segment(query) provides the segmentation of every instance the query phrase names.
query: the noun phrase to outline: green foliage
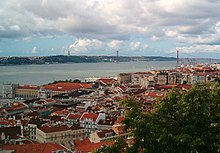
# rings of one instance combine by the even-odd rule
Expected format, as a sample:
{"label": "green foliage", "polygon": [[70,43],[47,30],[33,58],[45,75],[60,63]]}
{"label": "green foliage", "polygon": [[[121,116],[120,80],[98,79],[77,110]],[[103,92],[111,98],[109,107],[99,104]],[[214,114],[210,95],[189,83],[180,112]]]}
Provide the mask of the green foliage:
{"label": "green foliage", "polygon": [[77,79],[74,80],[70,79],[69,80],[67,79],[65,80],[60,80],[51,82],[53,83],[48,83],[48,85],[54,84],[62,82],[77,83],[81,83],[81,80]]}
{"label": "green foliage", "polygon": [[81,83],[81,80],[77,79],[73,80],[74,83]]}
{"label": "green foliage", "polygon": [[216,78],[215,81],[216,83],[217,81],[220,85],[220,78]]}
{"label": "green foliage", "polygon": [[187,92],[179,91],[175,89],[170,92],[165,98],[161,100],[160,104],[155,106],[155,112],[142,113],[139,106],[138,102],[134,98],[130,98],[121,102],[126,109],[126,117],[124,122],[126,125],[127,129],[132,129],[132,134],[134,138],[134,145],[131,147],[126,149],[125,152],[136,152],[157,153],[161,152],[166,153],[211,153],[220,152],[220,85],[197,85]]}

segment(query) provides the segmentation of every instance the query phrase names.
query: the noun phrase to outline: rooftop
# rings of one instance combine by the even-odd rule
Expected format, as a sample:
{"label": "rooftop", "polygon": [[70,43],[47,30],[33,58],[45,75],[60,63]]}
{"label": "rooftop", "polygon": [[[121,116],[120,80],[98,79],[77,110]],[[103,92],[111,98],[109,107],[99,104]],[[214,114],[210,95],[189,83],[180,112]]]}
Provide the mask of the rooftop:
{"label": "rooftop", "polygon": [[63,82],[59,82],[59,83],[47,85],[44,86],[45,89],[55,91],[71,91],[83,88],[91,88],[91,85],[90,84],[76,83]]}
{"label": "rooftop", "polygon": [[94,151],[102,147],[103,146],[110,146],[114,144],[116,142],[112,141],[104,141],[97,143],[93,143],[87,144],[80,146],[76,146],[76,150],[79,152],[84,153],[86,153]]}
{"label": "rooftop", "polygon": [[38,129],[42,131],[45,133],[50,133],[64,131],[70,130],[70,128],[66,125],[59,125],[55,126],[43,126]]}
{"label": "rooftop", "polygon": [[82,121],[86,119],[90,119],[94,121],[95,122],[98,117],[98,114],[93,113],[89,113],[88,112],[84,113],[80,119],[81,121],[82,119]]}
{"label": "rooftop", "polygon": [[3,145],[3,150],[15,150],[16,153],[48,153],[54,151],[62,150],[66,150],[67,149],[58,144],[48,143],[33,143],[35,144],[30,144],[14,145]]}
{"label": "rooftop", "polygon": [[40,90],[40,86],[36,85],[32,85],[26,84],[28,85],[22,85],[18,86],[18,89],[31,90],[29,89],[36,90]]}

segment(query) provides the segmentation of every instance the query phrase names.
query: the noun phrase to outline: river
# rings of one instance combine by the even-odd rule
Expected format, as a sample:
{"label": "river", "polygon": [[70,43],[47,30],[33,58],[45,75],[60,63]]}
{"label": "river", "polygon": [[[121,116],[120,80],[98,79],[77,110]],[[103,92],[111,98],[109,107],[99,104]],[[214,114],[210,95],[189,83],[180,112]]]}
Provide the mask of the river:
{"label": "river", "polygon": [[75,79],[79,79],[83,81],[89,77],[114,77],[123,72],[142,72],[151,70],[155,69],[166,69],[175,68],[177,62],[173,61],[152,61],[148,62],[133,62],[111,63],[78,63],[60,64],[38,65],[27,65],[5,66],[0,66],[0,95],[2,95],[2,87],[3,83],[7,83],[32,84],[41,85],[58,80]]}

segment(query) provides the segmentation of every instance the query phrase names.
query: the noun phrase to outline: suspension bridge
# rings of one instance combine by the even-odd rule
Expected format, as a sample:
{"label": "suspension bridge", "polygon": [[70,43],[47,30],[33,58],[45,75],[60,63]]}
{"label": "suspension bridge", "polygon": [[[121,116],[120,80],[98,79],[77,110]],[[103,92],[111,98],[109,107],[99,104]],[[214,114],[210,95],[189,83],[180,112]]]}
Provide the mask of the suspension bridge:
{"label": "suspension bridge", "polygon": [[[133,57],[165,57],[163,58],[168,57],[176,59],[176,64],[177,66],[184,65],[194,65],[202,63],[220,63],[220,59],[218,58],[208,58],[196,57],[196,56],[189,53],[178,51],[180,50],[176,50],[176,51],[171,52],[160,55],[154,55],[156,56],[150,55],[140,56],[138,55]],[[97,55],[95,56],[109,56],[114,57],[116,63],[119,63],[120,61],[120,57],[128,57],[132,56],[124,53],[125,52],[120,52],[120,54],[118,50],[116,51],[111,51],[113,52]],[[70,51],[68,51],[68,56],[70,56]],[[142,58],[138,58],[140,59]]]}

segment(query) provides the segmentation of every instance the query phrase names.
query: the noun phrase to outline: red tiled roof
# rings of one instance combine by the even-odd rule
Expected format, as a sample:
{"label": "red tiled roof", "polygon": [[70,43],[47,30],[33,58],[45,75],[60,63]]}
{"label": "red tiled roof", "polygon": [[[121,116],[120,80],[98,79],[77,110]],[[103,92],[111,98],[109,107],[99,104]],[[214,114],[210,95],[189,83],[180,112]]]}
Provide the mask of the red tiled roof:
{"label": "red tiled roof", "polygon": [[65,116],[69,114],[71,112],[69,110],[65,109],[56,111],[53,113],[55,115],[62,116],[66,115]]}
{"label": "red tiled roof", "polygon": [[89,84],[80,84],[84,87],[82,88],[90,88],[93,87]]}
{"label": "red tiled roof", "polygon": [[71,91],[83,88],[91,88],[92,86],[90,84],[76,83],[62,82],[58,82],[60,83],[52,84],[44,86],[45,89],[55,91]]}
{"label": "red tiled roof", "polygon": [[68,150],[62,146],[58,144],[56,144],[48,143],[45,148],[44,147],[43,153],[47,153],[57,150]]}
{"label": "red tiled roof", "polygon": [[98,138],[103,138],[113,136],[115,135],[115,132],[111,129],[104,129],[102,130],[97,132],[97,135],[100,137]]}
{"label": "red tiled roof", "polygon": [[24,89],[31,90],[29,89],[36,90],[40,90],[40,86],[34,85],[22,85],[18,86],[18,89]]}
{"label": "red tiled roof", "polygon": [[77,147],[76,148],[77,153],[78,152],[85,153],[92,152],[100,148],[104,145],[106,146],[110,146],[114,144],[116,142],[112,141],[101,141],[103,142],[96,143],[92,143]]}
{"label": "red tiled roof", "polygon": [[21,103],[19,103],[15,102],[17,103],[12,103],[10,108],[6,108],[5,110],[7,111],[11,111],[16,110],[28,108],[25,104]]}
{"label": "red tiled roof", "polygon": [[127,87],[123,86],[118,87],[124,91],[127,89],[125,88]]}
{"label": "red tiled roof", "polygon": [[15,150],[16,153],[26,153],[24,152],[29,153],[51,153],[52,151],[65,150],[67,149],[58,144],[46,143],[33,143],[35,144],[30,144],[14,145],[3,145],[3,150]]}
{"label": "red tiled roof", "polygon": [[164,97],[164,94],[159,94],[156,92],[149,92],[144,95],[157,98]]}
{"label": "red tiled roof", "polygon": [[125,126],[123,125],[118,125],[120,126],[115,126],[113,129],[113,130],[116,134],[120,134],[124,133]]}
{"label": "red tiled roof", "polygon": [[119,124],[123,122],[122,121],[126,118],[122,117],[120,117],[116,120],[115,124]]}
{"label": "red tiled roof", "polygon": [[150,72],[134,72],[136,73],[132,73],[135,74],[153,74]]}
{"label": "red tiled roof", "polygon": [[74,143],[75,147],[79,147],[89,144],[91,144],[91,140],[90,142],[89,138],[86,138],[81,141],[77,139],[78,140],[74,140]]}
{"label": "red tiled roof", "polygon": [[197,75],[200,76],[205,76],[206,74],[202,72],[198,72]]}
{"label": "red tiled roof", "polygon": [[52,127],[47,126],[43,126],[39,128],[39,129],[45,133],[50,133],[62,131],[70,130],[70,128],[66,125],[60,125],[58,126],[50,126]]}
{"label": "red tiled roof", "polygon": [[95,122],[98,117],[98,114],[85,112],[80,119],[80,120],[84,121],[83,120],[87,119],[91,119]]}
{"label": "red tiled roof", "polygon": [[177,86],[176,84],[172,85],[162,85],[160,86],[162,90],[163,89],[171,89]]}
{"label": "red tiled roof", "polygon": [[21,133],[21,127],[19,126],[15,126],[17,127],[2,127],[1,126],[0,131],[1,135],[3,132],[7,138],[8,135],[10,139],[17,139],[19,135],[20,137]]}
{"label": "red tiled roof", "polygon": [[48,99],[46,100],[45,101],[45,102],[50,103],[56,102],[56,100],[52,99]]}
{"label": "red tiled roof", "polygon": [[114,96],[113,99],[114,100],[118,101],[122,99],[118,96]]}
{"label": "red tiled roof", "polygon": [[74,119],[72,120],[80,119],[78,118],[82,115],[76,114],[70,113],[72,114],[68,114],[67,118],[70,119]]}
{"label": "red tiled roof", "polygon": [[10,123],[7,121],[0,121],[0,125],[5,125]]}
{"label": "red tiled roof", "polygon": [[188,90],[193,86],[191,85],[186,85],[180,84],[182,85],[178,85],[177,87],[183,89],[187,89]]}
{"label": "red tiled roof", "polygon": [[80,125],[74,125],[69,128],[72,130],[80,130],[81,128],[81,130],[85,128],[78,126]]}
{"label": "red tiled roof", "polygon": [[117,81],[118,80],[116,80],[112,78],[102,78],[98,79],[98,80],[106,84],[111,84]]}
{"label": "red tiled roof", "polygon": [[3,125],[14,126],[16,122],[15,120],[10,120],[3,118],[1,118],[0,121],[0,125]]}

